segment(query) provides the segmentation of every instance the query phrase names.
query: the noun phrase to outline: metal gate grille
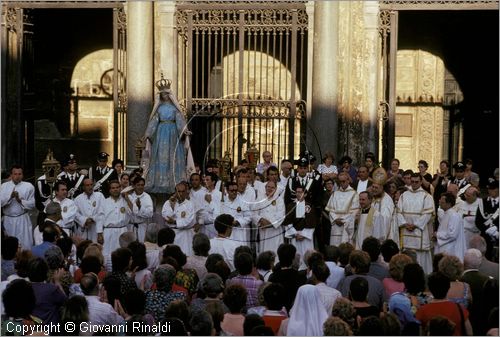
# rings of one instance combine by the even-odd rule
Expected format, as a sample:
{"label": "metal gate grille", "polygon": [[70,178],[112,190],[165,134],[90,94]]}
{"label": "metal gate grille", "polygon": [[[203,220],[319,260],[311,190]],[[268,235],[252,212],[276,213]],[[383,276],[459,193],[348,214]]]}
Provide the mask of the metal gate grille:
{"label": "metal gate grille", "polygon": [[265,150],[271,150],[275,161],[296,156],[305,142],[304,136],[307,66],[307,16],[304,2],[197,2],[178,2],[176,14],[178,36],[179,84],[179,98],[186,111],[194,136],[192,142],[195,160],[202,165],[210,158],[221,158],[224,152],[229,150],[234,164],[240,160],[246,150],[254,143],[261,153]]}

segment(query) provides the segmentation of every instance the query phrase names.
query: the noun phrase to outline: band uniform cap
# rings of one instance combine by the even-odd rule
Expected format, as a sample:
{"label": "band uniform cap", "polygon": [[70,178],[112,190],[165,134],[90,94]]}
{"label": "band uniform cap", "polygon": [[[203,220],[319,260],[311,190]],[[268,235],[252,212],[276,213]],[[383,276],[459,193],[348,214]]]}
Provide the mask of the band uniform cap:
{"label": "band uniform cap", "polygon": [[487,189],[498,189],[499,187],[499,181],[492,177],[489,177],[486,185]]}
{"label": "band uniform cap", "polygon": [[76,161],[76,155],[72,154],[69,154],[66,159],[66,160],[68,163],[72,161]]}
{"label": "band uniform cap", "polygon": [[460,161],[458,162],[456,162],[453,166],[454,169],[457,170],[465,170],[466,167],[464,163]]}
{"label": "band uniform cap", "polygon": [[310,163],[309,161],[306,157],[302,157],[296,161],[296,163],[298,166],[299,167],[308,167],[309,163]]}
{"label": "band uniform cap", "polygon": [[308,150],[304,150],[300,155],[299,158],[305,158],[311,163],[316,161],[316,158],[313,154],[313,153]]}
{"label": "band uniform cap", "polygon": [[100,152],[98,155],[98,159],[103,160],[107,160],[109,156],[110,155],[105,152]]}

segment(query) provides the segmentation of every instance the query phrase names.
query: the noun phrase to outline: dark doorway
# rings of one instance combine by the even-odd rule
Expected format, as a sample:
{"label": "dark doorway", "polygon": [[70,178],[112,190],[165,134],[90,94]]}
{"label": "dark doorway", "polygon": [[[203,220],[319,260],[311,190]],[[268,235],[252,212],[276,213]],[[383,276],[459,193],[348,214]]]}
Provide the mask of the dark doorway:
{"label": "dark doorway", "polygon": [[463,94],[463,100],[452,107],[453,111],[450,121],[451,125],[461,123],[463,127],[463,159],[469,158],[474,161],[473,170],[481,175],[481,186],[485,183],[487,178],[493,175],[493,170],[498,167],[499,155],[499,29],[499,11],[487,10],[477,10],[475,11],[399,11],[398,49],[422,49],[442,58],[447,69],[456,79]]}

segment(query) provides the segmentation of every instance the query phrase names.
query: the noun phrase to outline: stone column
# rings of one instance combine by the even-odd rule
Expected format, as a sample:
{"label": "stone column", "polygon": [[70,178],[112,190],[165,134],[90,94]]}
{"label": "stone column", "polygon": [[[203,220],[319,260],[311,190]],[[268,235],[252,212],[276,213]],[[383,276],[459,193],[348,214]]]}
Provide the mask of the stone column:
{"label": "stone column", "polygon": [[319,163],[321,161],[320,154],[321,149],[321,155],[328,151],[332,152],[337,158],[337,151],[338,139],[337,134],[338,130],[337,107],[338,76],[337,72],[338,20],[338,1],[316,1],[314,11],[314,30],[312,82],[311,111],[308,111],[308,123],[307,138],[308,146],[318,158]]}
{"label": "stone column", "polygon": [[366,85],[367,109],[366,128],[364,135],[366,140],[365,147],[365,151],[370,151],[376,154],[378,153],[378,109],[379,97],[378,87],[379,61],[379,26],[378,22],[379,18],[379,5],[378,1],[368,1],[364,3],[364,18],[366,41],[366,68],[367,72],[366,77]]}
{"label": "stone column", "polygon": [[155,2],[155,13],[154,40],[156,41],[154,51],[154,72],[158,79],[160,78],[160,73],[163,72],[164,77],[172,80],[172,88],[177,96],[178,96],[177,63],[177,46],[176,42],[177,34],[175,28],[175,0],[170,1],[165,1]]}
{"label": "stone column", "polygon": [[128,100],[127,121],[127,165],[133,166],[137,165],[134,147],[138,139],[142,137],[146,128],[148,119],[153,103],[153,90],[154,86],[153,67],[153,2],[147,1],[132,1],[127,3],[127,96]]}

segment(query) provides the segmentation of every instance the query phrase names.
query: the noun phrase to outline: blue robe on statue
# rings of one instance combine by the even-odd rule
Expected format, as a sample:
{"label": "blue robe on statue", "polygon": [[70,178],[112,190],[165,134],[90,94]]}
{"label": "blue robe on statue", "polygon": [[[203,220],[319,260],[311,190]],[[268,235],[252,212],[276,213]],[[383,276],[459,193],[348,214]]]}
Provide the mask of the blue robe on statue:
{"label": "blue robe on statue", "polygon": [[181,181],[186,179],[186,153],[184,141],[181,137],[186,124],[182,115],[176,107],[170,103],[161,103],[152,117],[149,122],[146,131],[145,136],[151,140],[151,148],[149,169],[145,178],[146,182],[145,186],[145,190],[150,193],[170,193],[175,191],[175,185]]}

